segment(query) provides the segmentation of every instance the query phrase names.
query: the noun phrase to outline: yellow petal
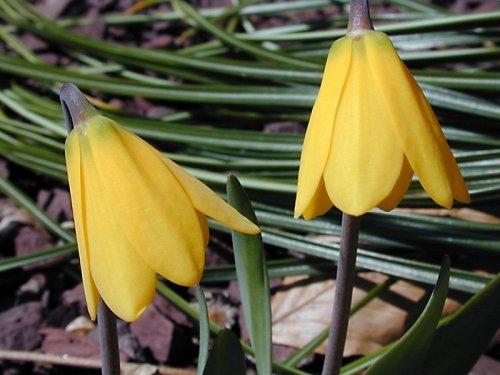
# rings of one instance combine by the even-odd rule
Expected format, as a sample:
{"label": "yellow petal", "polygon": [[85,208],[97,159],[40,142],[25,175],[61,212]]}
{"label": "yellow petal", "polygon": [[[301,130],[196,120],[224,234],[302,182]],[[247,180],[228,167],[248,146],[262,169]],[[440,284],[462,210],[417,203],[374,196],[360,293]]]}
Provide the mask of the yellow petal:
{"label": "yellow petal", "polygon": [[466,203],[470,203],[470,196],[462,175],[460,170],[442,131],[438,121],[431,107],[417,83],[409,70],[403,65],[406,76],[413,87],[417,97],[426,117],[428,123],[433,124],[434,133],[439,142],[440,148],[443,155],[448,173],[448,177],[451,178],[450,183],[453,198],[461,202]]}
{"label": "yellow petal", "polygon": [[325,185],[323,178],[322,178],[319,183],[316,191],[314,195],[306,209],[304,210],[303,215],[304,219],[309,220],[313,219],[314,217],[322,215],[329,211],[333,205],[327,193]]}
{"label": "yellow petal", "polygon": [[87,124],[87,133],[103,194],[102,198],[107,200],[112,215],[133,248],[153,270],[175,283],[186,286],[196,285],[202,276],[204,262],[204,241],[198,218],[190,200],[176,179],[160,159],[156,150],[136,136],[120,127],[110,120],[102,117],[95,117],[92,124]]}
{"label": "yellow petal", "polygon": [[382,201],[378,205],[379,208],[386,211],[390,211],[397,207],[403,198],[408,189],[412,179],[413,171],[410,166],[405,156],[400,172],[399,177],[390,194]]}
{"label": "yellow petal", "polygon": [[77,239],[84,292],[86,300],[88,312],[92,320],[96,320],[97,307],[99,296],[90,271],[90,263],[88,249],[88,240],[86,236],[87,231],[86,224],[86,212],[84,208],[86,200],[83,171],[81,167],[81,160],[79,140],[77,131],[72,131],[66,141],[65,148],[66,160],[73,212]]}
{"label": "yellow petal", "polygon": [[102,299],[117,316],[126,321],[135,321],[153,299],[156,283],[155,272],[147,264],[127,238],[127,233],[119,224],[110,202],[112,198],[106,193],[96,165],[98,159],[94,159],[88,143],[85,138],[82,143],[82,154],[85,171],[86,194],[89,198],[86,203],[88,216],[87,223],[87,233],[89,241],[89,249],[91,272]]}
{"label": "yellow petal", "polygon": [[206,216],[202,213],[196,210],[196,214],[199,222],[200,227],[202,232],[204,247],[207,247],[209,240],[209,228]]}
{"label": "yellow petal", "polygon": [[403,150],[395,133],[388,123],[390,119],[386,109],[381,101],[380,90],[372,82],[374,78],[368,66],[369,60],[365,50],[364,37],[354,37],[352,43],[352,55],[350,67],[336,114],[331,151],[324,174],[325,183],[328,194],[333,204],[344,212],[354,216],[361,215],[378,205],[382,201],[391,193],[399,177],[404,158]]}
{"label": "yellow petal", "polygon": [[239,232],[250,234],[256,234],[260,233],[260,228],[253,223],[228,204],[214,192],[197,179],[189,174],[174,162],[163,156],[163,160],[166,165],[175,176],[186,192],[195,208],[207,216],[212,218],[230,228]]}
{"label": "yellow petal", "polygon": [[335,117],[351,61],[351,48],[352,40],[348,38],[341,38],[333,44],[328,56],[320,89],[311,114],[305,137],[301,156],[294,216],[300,217],[308,207],[318,188],[330,151]]}
{"label": "yellow petal", "polygon": [[397,133],[406,155],[411,166],[419,178],[423,187],[435,202],[447,208],[452,207],[453,197],[466,201],[468,194],[455,161],[437,120],[418,85],[398,56],[388,37],[384,34],[379,32],[370,32],[364,38],[374,79],[373,84],[378,87],[384,107],[389,112],[391,119],[390,124]]}

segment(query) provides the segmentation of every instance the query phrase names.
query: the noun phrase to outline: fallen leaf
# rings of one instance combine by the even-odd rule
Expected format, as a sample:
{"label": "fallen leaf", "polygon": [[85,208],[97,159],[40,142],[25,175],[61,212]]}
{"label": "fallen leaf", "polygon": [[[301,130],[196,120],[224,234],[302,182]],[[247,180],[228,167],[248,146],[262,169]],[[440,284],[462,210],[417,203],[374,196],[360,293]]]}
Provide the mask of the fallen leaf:
{"label": "fallen leaf", "polygon": [[8,199],[0,199],[0,231],[5,230],[9,225],[13,223],[30,224],[34,224],[35,222],[34,218],[24,209],[17,206],[12,200]]}
{"label": "fallen leaf", "polygon": [[[421,311],[428,297],[426,289],[405,281],[399,280],[377,298],[373,300],[350,319],[344,356],[366,355],[400,337],[416,319]],[[319,281],[301,276],[285,278],[283,289],[273,296],[271,303],[273,318],[273,343],[298,348],[303,346],[329,327],[331,317],[332,305],[335,284],[334,280]],[[384,282],[388,277],[382,274],[373,272],[359,273],[353,293],[352,306],[360,301],[366,294],[366,290]],[[445,314],[449,314],[458,309],[460,305],[455,301],[448,299],[445,305]],[[324,354],[326,350],[325,342],[317,348],[316,353]]]}
{"label": "fallen leaf", "polygon": [[82,316],[78,316],[69,323],[65,328],[65,330],[69,332],[73,332],[82,334],[86,334],[96,328],[96,326],[88,317]]}

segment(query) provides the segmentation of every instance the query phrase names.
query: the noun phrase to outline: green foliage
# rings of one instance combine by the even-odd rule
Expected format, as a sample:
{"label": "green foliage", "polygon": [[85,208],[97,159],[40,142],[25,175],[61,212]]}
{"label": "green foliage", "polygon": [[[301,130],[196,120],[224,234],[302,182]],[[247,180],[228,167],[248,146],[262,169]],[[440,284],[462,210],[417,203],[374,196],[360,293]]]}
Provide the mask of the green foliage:
{"label": "green foliage", "polygon": [[[271,318],[270,295],[267,271],[264,252],[264,245],[260,235],[247,235],[232,230],[232,238],[234,250],[235,264],[245,321],[249,333],[252,346],[255,356],[258,373],[262,375],[271,374],[271,358],[272,354],[271,331]],[[241,213],[253,222],[258,224],[256,217],[250,202],[244,190],[235,176],[230,175],[227,182],[228,202],[232,205]]]}
{"label": "green foliage", "polygon": [[245,357],[238,338],[232,331],[225,329],[220,331],[216,338],[215,343],[211,351],[203,374],[206,375],[245,375],[246,373]]}
{"label": "green foliage", "polygon": [[395,374],[400,374],[417,375],[422,373],[422,366],[433,340],[446,298],[448,289],[450,265],[449,257],[445,257],[435,289],[428,302],[426,307],[419,318],[406,334],[371,366],[365,375]]}
{"label": "green foliage", "polygon": [[202,375],[204,371],[205,366],[207,362],[208,355],[208,351],[210,335],[210,328],[209,323],[208,310],[204,293],[201,287],[197,285],[196,290],[196,294],[198,302],[199,308],[199,341],[198,364],[197,371],[198,375]]}
{"label": "green foliage", "polygon": [[496,331],[500,325],[500,318],[498,313],[500,309],[500,276],[498,276],[482,290],[474,296],[459,310],[451,316],[442,320],[439,326],[423,367],[423,373],[431,375],[448,374],[464,375],[468,374],[480,356],[494,337]]}

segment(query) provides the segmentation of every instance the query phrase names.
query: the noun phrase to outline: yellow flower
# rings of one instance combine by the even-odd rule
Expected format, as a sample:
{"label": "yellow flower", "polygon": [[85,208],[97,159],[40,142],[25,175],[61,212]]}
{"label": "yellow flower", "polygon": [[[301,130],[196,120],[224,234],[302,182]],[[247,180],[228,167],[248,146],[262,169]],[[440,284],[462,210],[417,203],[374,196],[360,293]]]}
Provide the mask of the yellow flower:
{"label": "yellow flower", "polygon": [[206,215],[235,230],[250,234],[260,233],[260,229],[240,214],[206,186],[138,137],[122,128],[115,122],[105,117],[91,113],[91,117],[75,127],[66,140],[66,159],[85,294],[90,317],[95,320],[99,295],[116,315],[126,321],[134,321],[152,300],[155,291],[156,273],[175,283],[185,286],[191,286],[198,283],[202,275],[204,264],[204,252],[209,236]]}
{"label": "yellow flower", "polygon": [[471,200],[459,169],[443,134],[435,115],[415,80],[396,52],[390,40],[384,33],[370,30],[350,32],[332,45],[327,61],[321,86],[313,108],[305,138],[301,157],[295,209],[295,217],[303,216],[307,219],[324,214],[334,205],[344,212],[354,216],[362,215],[374,207],[389,211],[397,206],[408,189],[414,171],[425,190],[435,202],[450,209],[454,199],[465,203]]}

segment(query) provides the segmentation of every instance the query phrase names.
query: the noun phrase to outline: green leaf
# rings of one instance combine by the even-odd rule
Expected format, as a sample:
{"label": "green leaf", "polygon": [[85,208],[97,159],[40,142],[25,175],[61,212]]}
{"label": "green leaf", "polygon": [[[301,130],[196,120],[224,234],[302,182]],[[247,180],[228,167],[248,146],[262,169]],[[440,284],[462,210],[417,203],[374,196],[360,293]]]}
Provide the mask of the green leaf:
{"label": "green leaf", "polygon": [[404,374],[409,375],[413,374],[418,375],[426,372],[421,372],[423,361],[427,354],[432,343],[445,301],[448,289],[450,270],[450,262],[448,256],[444,257],[437,283],[435,289],[429,300],[427,305],[422,314],[406,334],[378,360],[367,370],[366,375]]}
{"label": "green leaf", "polygon": [[210,335],[210,327],[209,323],[208,310],[204,293],[202,288],[198,285],[196,288],[196,296],[198,301],[199,309],[199,346],[198,361],[197,374],[202,375],[205,368],[207,362],[209,341]]}
{"label": "green leaf", "polygon": [[427,375],[438,375],[445,374],[464,375],[468,374],[495,334],[500,324],[500,274],[482,290],[471,298],[461,309],[451,316],[444,319],[439,326],[435,337],[429,350],[429,354],[424,363],[423,373]]}
{"label": "green leaf", "polygon": [[27,210],[45,226],[48,230],[67,241],[74,242],[74,236],[60,227],[58,223],[51,218],[42,210],[27,196],[13,184],[0,176],[0,191],[1,191]]}
{"label": "green leaf", "polygon": [[215,341],[214,346],[211,351],[203,375],[246,375],[246,366],[244,353],[238,338],[232,331],[225,329],[220,331]]}
{"label": "green leaf", "polygon": [[[271,346],[271,313],[268,278],[264,252],[264,247],[261,235],[249,235],[232,231],[232,236],[236,269],[245,321],[250,337],[255,356],[258,373],[262,375],[271,374],[271,359],[272,355]],[[258,224],[256,217],[248,197],[237,179],[234,175],[229,175],[227,182],[228,198],[229,203],[233,206],[242,214],[256,224]]]}
{"label": "green leaf", "polygon": [[[381,25],[375,28],[388,34],[396,33],[441,30],[455,30],[463,28],[473,28],[479,26],[484,26],[497,24],[500,19],[500,11],[462,15],[456,15],[432,18],[433,17],[420,20]],[[236,35],[243,40],[249,40],[258,41],[262,40],[273,41],[295,41],[318,40],[333,40],[341,37],[345,35],[345,29],[336,29],[334,30],[321,30],[308,32],[298,33],[267,35],[261,36],[257,33]]]}
{"label": "green leaf", "polygon": [[173,0],[172,3],[175,7],[179,9],[199,26],[212,34],[220,40],[231,46],[246,52],[252,55],[285,64],[302,68],[316,69],[320,69],[321,65],[292,57],[282,54],[270,51],[253,44],[236,39],[230,34],[219,28],[204,18],[192,7],[185,2],[180,0]]}
{"label": "green leaf", "polygon": [[56,257],[69,255],[73,254],[76,250],[76,243],[69,243],[64,245],[48,249],[37,251],[26,255],[6,258],[0,260],[0,273],[9,270],[13,269],[27,265],[51,259]]}

